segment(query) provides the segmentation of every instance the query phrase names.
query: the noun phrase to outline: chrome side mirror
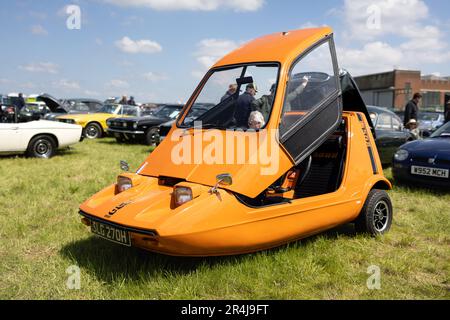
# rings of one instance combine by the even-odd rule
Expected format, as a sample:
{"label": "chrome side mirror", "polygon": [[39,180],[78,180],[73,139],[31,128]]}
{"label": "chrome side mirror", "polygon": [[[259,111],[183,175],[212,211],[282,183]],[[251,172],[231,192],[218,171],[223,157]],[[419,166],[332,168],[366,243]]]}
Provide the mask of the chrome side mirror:
{"label": "chrome side mirror", "polygon": [[128,172],[129,170],[129,166],[127,162],[123,160],[121,160],[120,163],[120,167],[122,171]]}
{"label": "chrome side mirror", "polygon": [[217,194],[218,192],[218,187],[221,186],[229,186],[233,183],[231,174],[221,174],[216,177],[216,181],[217,181],[215,186],[211,188],[210,193],[213,194]]}

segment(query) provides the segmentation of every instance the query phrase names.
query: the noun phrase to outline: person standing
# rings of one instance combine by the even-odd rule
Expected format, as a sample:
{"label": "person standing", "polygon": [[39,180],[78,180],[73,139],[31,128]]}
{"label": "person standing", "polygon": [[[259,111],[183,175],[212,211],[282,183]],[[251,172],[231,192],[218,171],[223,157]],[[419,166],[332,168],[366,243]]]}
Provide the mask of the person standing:
{"label": "person standing", "polygon": [[276,86],[277,85],[273,84],[270,89],[270,94],[268,95],[264,95],[260,98],[259,99],[252,102],[252,111],[258,111],[263,115],[265,122],[267,122],[269,118],[271,111],[272,105],[273,103]]}
{"label": "person standing", "polygon": [[23,93],[19,93],[18,96],[18,101],[17,105],[19,113],[23,108],[24,108],[26,104],[25,100],[23,96]]}
{"label": "person standing", "polygon": [[122,96],[122,98],[119,103],[119,104],[123,105],[127,105],[128,103],[127,97],[126,96]]}
{"label": "person standing", "polygon": [[241,127],[248,127],[248,122],[250,114],[252,110],[252,104],[255,100],[254,96],[255,96],[257,92],[257,88],[255,84],[251,83],[247,85],[246,90],[237,100],[236,105],[234,116],[236,122],[236,126]]}
{"label": "person standing", "polygon": [[131,96],[127,103],[128,103],[128,105],[132,106],[136,106],[136,103],[133,96]]}
{"label": "person standing", "polygon": [[444,116],[444,123],[450,122],[450,100],[448,100],[446,106],[445,105]]}
{"label": "person standing", "polygon": [[235,84],[230,84],[228,90],[223,97],[222,97],[220,102],[222,102],[224,101],[236,93],[237,87],[237,85]]}
{"label": "person standing", "polygon": [[415,93],[412,100],[408,102],[405,108],[404,119],[404,126],[408,128],[408,126],[411,122],[411,120],[415,120],[416,124],[417,123],[419,110],[418,105],[421,99],[422,99],[422,95],[419,93]]}

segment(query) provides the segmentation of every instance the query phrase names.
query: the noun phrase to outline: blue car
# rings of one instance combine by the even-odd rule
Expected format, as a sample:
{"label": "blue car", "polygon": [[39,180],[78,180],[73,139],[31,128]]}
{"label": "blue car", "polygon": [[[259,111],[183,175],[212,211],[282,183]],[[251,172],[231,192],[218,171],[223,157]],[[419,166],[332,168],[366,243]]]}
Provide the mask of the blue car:
{"label": "blue car", "polygon": [[394,156],[393,163],[393,176],[396,181],[417,186],[423,186],[450,189],[450,122],[440,128],[431,135],[429,139],[423,140],[418,140],[411,142],[405,144],[398,149]]}

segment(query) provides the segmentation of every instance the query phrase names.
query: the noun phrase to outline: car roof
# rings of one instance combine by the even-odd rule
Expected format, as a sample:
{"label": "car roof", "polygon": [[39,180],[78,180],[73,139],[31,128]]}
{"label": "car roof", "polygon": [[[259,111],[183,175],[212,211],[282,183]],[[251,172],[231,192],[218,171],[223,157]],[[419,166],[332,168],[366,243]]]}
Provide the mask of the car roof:
{"label": "car roof", "polygon": [[86,101],[90,102],[94,102],[103,103],[103,102],[97,99],[85,98],[69,98],[71,99],[66,99],[66,101],[73,101],[78,102],[78,101],[82,102]]}
{"label": "car roof", "polygon": [[374,113],[388,113],[392,115],[397,116],[394,112],[386,108],[375,106],[368,105],[367,107],[369,111],[369,112]]}
{"label": "car roof", "polygon": [[237,64],[257,62],[278,62],[283,63],[292,61],[302,52],[313,45],[318,41],[333,33],[333,30],[329,27],[323,27],[321,28],[314,28],[284,32],[279,32],[258,38],[250,41],[241,47],[225,56],[216,63],[214,67]]}

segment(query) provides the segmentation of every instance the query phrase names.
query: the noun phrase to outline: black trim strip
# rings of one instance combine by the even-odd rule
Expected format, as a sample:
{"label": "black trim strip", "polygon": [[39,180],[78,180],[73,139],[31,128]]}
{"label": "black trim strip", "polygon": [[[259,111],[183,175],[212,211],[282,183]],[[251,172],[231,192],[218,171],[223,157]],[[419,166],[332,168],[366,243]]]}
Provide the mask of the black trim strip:
{"label": "black trim strip", "polygon": [[125,226],[107,221],[93,216],[86,213],[81,210],[80,209],[79,214],[82,216],[90,220],[95,221],[99,223],[106,224],[116,228],[124,229],[124,230],[132,232],[146,235],[153,236],[153,237],[158,236],[158,234],[156,230],[149,230],[130,227]]}
{"label": "black trim strip", "polygon": [[376,164],[373,153],[372,148],[371,146],[368,146],[368,150],[371,161],[373,172],[374,174],[378,174],[378,170]]}

